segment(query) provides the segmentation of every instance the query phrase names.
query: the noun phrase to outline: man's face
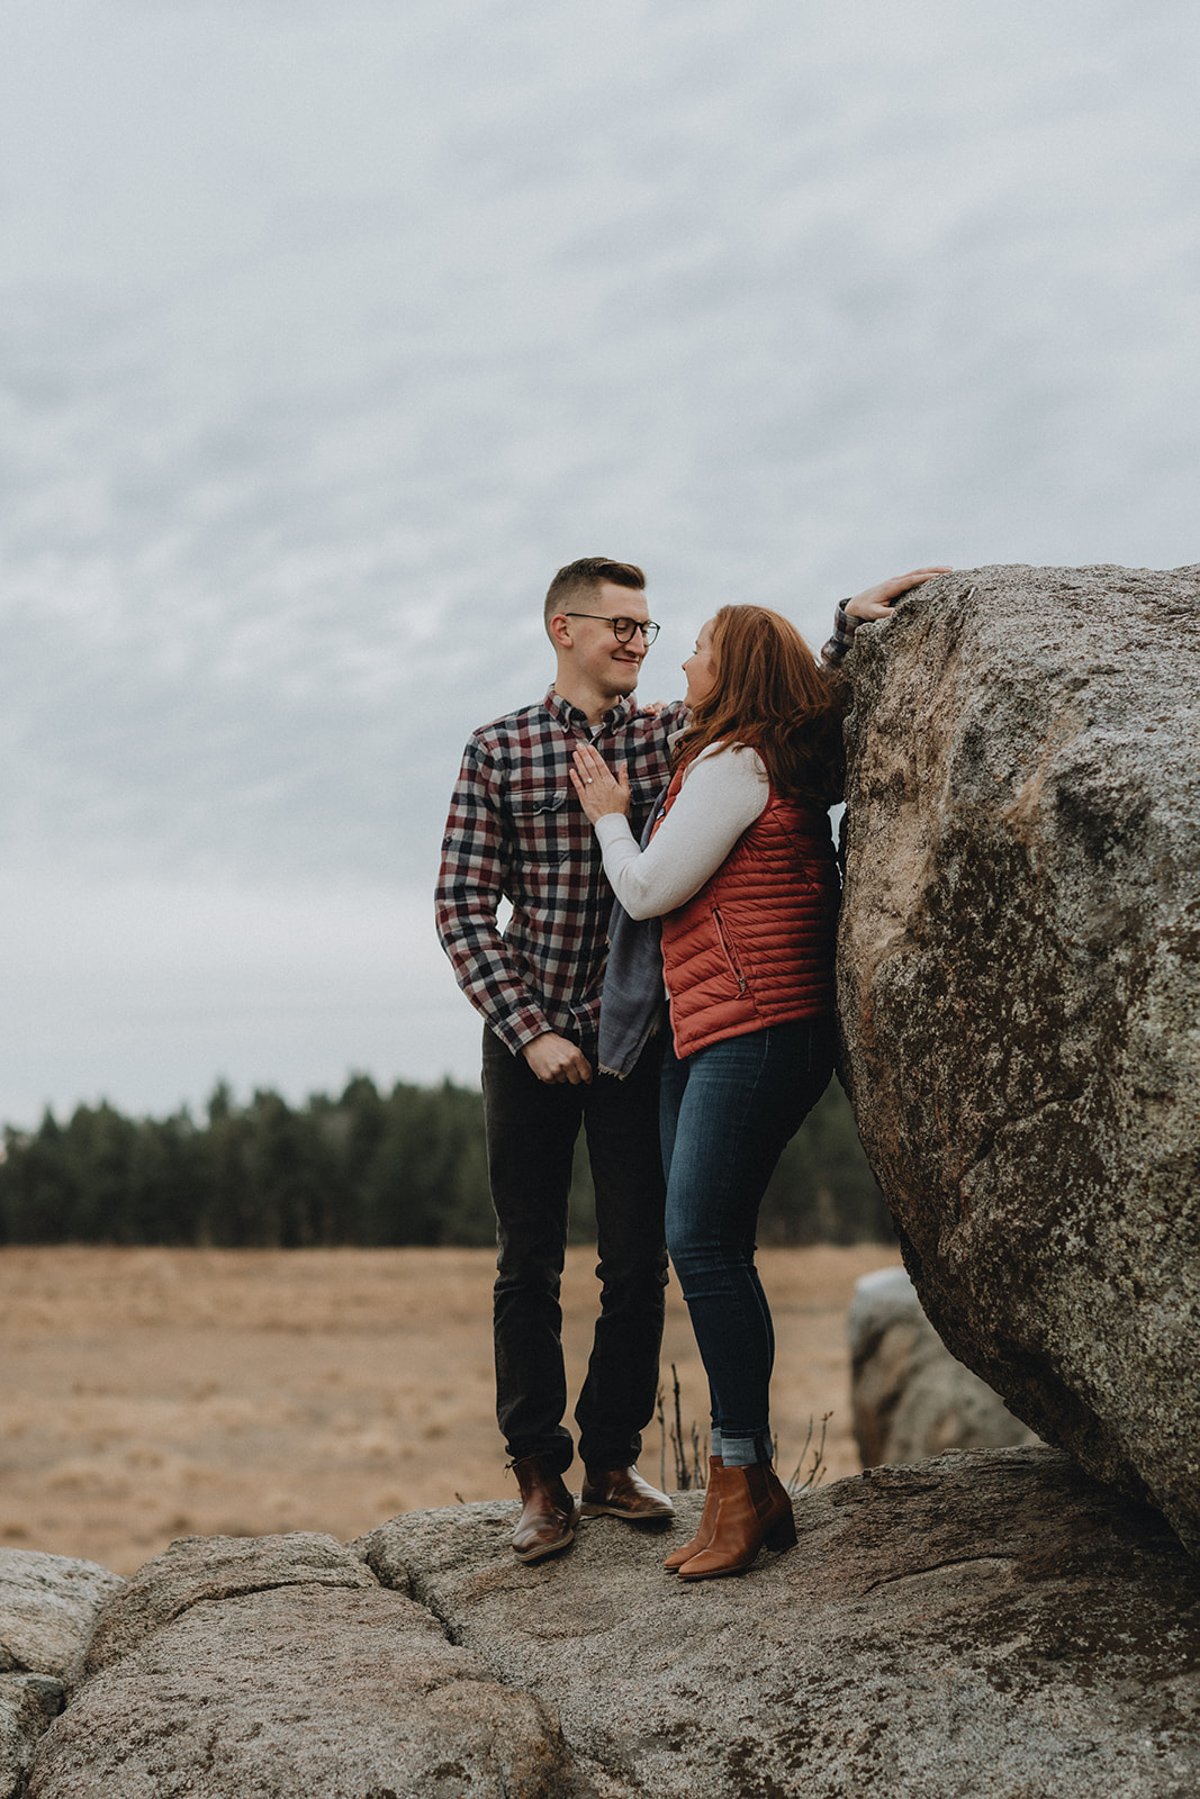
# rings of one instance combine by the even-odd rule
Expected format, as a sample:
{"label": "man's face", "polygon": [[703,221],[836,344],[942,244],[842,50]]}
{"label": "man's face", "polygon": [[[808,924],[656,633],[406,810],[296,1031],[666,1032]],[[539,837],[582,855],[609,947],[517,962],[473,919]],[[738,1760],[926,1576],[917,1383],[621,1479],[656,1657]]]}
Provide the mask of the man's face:
{"label": "man's face", "polygon": [[[642,632],[635,632],[628,642],[620,643],[607,619],[621,618],[647,622],[650,616],[645,593],[607,581],[600,583],[585,596],[572,601],[566,621],[570,631],[570,645],[559,652],[567,656],[577,674],[590,682],[598,691],[618,697],[634,692],[647,648]],[[600,616],[570,616],[582,613]]]}

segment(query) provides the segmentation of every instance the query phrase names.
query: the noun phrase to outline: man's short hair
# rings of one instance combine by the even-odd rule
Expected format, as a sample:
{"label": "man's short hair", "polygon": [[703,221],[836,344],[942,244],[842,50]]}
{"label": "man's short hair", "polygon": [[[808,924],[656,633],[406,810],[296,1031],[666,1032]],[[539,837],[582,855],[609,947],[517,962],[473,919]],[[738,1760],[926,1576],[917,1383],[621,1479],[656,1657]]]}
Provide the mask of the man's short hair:
{"label": "man's short hair", "polygon": [[644,572],[638,566],[601,557],[589,557],[577,560],[559,569],[550,584],[544,604],[544,622],[547,628],[553,616],[568,609],[575,602],[594,592],[601,583],[608,582],[641,592],[646,584]]}

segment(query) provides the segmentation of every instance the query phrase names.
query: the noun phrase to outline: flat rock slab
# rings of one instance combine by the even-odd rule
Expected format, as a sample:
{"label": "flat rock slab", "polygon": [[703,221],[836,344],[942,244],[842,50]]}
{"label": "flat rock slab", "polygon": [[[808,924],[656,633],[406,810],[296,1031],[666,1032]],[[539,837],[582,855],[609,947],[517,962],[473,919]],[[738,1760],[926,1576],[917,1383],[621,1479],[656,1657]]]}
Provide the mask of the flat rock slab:
{"label": "flat rock slab", "polygon": [[21,1793],[39,1739],[61,1709],[64,1696],[63,1683],[45,1676],[28,1674],[0,1674],[0,1799],[13,1799]]}
{"label": "flat rock slab", "polygon": [[562,1738],[535,1697],[500,1687],[470,1651],[452,1646],[426,1609],[370,1580],[366,1586],[283,1585],[216,1600],[200,1600],[103,1668],[40,1741],[27,1799],[314,1799],[462,1799],[466,1796],[550,1796],[573,1790]]}
{"label": "flat rock slab", "polygon": [[695,1524],[699,1498],[682,1498],[678,1529],[668,1537],[645,1535],[612,1519],[587,1520],[566,1556],[526,1569],[508,1549],[513,1506],[474,1506],[397,1518],[363,1540],[362,1549],[383,1580],[400,1580],[506,1685],[534,1694],[556,1714],[577,1765],[603,1770],[606,1794],[678,1799],[805,1795],[805,1799],[958,1799],[1095,1798],[1097,1782],[1126,1799],[1193,1799],[1200,1786],[1200,1573],[1159,1518],[1094,1483],[1056,1450],[1020,1449],[953,1453],[915,1467],[877,1469],[797,1501],[798,1547],[763,1561],[747,1578],[685,1586],[661,1570],[662,1554]]}
{"label": "flat rock slab", "polygon": [[123,1578],[94,1563],[19,1549],[0,1549],[0,1673],[39,1673],[70,1684],[76,1675],[103,1602],[123,1587]]}
{"label": "flat rock slab", "polygon": [[294,1585],[360,1588],[376,1584],[359,1558],[329,1534],[296,1532],[258,1537],[194,1536],[178,1539],[162,1554],[144,1565],[106,1603],[98,1620],[86,1655],[85,1672],[89,1678],[196,1604]]}

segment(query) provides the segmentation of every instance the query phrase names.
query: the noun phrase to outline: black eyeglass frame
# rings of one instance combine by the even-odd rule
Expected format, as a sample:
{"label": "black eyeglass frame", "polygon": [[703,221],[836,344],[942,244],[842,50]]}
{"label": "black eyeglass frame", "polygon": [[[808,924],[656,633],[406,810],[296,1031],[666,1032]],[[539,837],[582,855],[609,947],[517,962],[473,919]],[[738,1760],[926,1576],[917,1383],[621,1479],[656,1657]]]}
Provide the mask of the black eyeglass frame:
{"label": "black eyeglass frame", "polygon": [[561,615],[573,618],[587,618],[607,623],[612,627],[617,641],[622,644],[631,642],[636,631],[642,632],[647,649],[653,644],[659,633],[661,628],[657,622],[650,620],[645,621],[637,620],[621,615],[616,617],[572,611]]}

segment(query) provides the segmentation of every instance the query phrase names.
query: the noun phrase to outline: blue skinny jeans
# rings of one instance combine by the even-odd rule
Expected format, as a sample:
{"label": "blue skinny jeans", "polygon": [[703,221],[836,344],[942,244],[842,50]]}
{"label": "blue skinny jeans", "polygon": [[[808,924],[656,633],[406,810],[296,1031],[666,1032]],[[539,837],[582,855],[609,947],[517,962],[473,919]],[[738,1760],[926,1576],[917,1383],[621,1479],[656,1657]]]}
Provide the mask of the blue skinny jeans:
{"label": "blue skinny jeans", "polygon": [[709,1382],[714,1442],[735,1461],[770,1460],[769,1386],[774,1357],[774,1335],[769,1307],[755,1264],[758,1209],[781,1152],[826,1088],[833,1070],[834,1030],[832,1018],[793,1021],[721,1041],[680,1060],[668,1045],[662,1071],[660,1120],[666,1192],[666,1237]]}

